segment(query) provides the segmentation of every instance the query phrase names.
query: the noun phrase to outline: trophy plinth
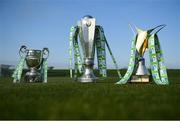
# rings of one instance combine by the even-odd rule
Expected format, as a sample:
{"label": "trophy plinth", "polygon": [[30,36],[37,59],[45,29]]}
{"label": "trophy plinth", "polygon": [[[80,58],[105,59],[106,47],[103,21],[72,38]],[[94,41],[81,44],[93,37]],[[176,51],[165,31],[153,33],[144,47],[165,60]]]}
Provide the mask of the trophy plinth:
{"label": "trophy plinth", "polygon": [[135,75],[133,76],[132,77],[132,78],[130,82],[133,83],[149,83],[149,75],[137,75],[139,76]]}
{"label": "trophy plinth", "polygon": [[139,60],[138,65],[138,67],[136,73],[136,75],[132,76],[132,78],[130,82],[133,83],[148,83],[149,81],[149,75],[150,75],[145,65],[145,59],[143,57]]}
{"label": "trophy plinth", "polygon": [[97,78],[94,74],[93,71],[93,67],[94,63],[93,60],[94,62],[93,58],[87,58],[85,59],[84,68],[85,68],[84,71],[83,75],[79,78],[78,79],[77,81],[80,82],[96,82]]}

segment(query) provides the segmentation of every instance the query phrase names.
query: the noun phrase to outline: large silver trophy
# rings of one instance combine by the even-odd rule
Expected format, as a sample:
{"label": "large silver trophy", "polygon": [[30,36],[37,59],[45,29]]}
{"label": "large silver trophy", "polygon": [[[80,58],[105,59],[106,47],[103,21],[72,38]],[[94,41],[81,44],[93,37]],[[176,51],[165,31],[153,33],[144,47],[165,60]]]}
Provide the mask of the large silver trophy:
{"label": "large silver trophy", "polygon": [[39,68],[41,67],[42,69],[43,60],[47,59],[49,55],[49,51],[48,48],[43,48],[43,50],[27,49],[27,47],[23,45],[23,47],[22,45],[19,51],[20,56],[24,56],[25,53],[25,59],[27,66],[29,69],[29,70],[26,74],[24,78],[24,81],[27,82],[43,82],[44,80],[42,79],[42,75],[40,71],[39,73]]}
{"label": "large silver trophy", "polygon": [[93,72],[94,59],[95,47],[94,45],[95,41],[94,43],[95,27],[95,18],[92,17],[92,16],[86,15],[88,16],[84,16],[81,20],[79,24],[80,31],[79,37],[80,35],[80,40],[83,52],[84,58],[84,71],[83,75],[79,78],[78,79],[79,82],[95,82],[97,78],[95,76]]}

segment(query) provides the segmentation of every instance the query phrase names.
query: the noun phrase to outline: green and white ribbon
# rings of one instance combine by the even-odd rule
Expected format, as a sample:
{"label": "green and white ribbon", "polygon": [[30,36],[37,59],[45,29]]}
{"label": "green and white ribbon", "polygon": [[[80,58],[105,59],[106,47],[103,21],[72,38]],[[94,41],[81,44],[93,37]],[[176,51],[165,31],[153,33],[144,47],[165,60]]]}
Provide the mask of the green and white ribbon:
{"label": "green and white ribbon", "polygon": [[161,85],[165,85],[169,84],[167,73],[166,66],[164,64],[163,52],[162,52],[159,41],[157,34],[152,34],[154,35],[151,35],[148,42],[149,48],[149,52],[151,67],[151,71],[153,79],[154,80],[156,84]]}
{"label": "green and white ribbon", "polygon": [[[96,33],[95,38],[95,45],[97,53],[97,57],[98,65],[99,72],[102,77],[107,77],[107,73],[106,56],[106,50],[105,45],[106,45],[108,49],[114,64],[117,71],[119,77],[121,78],[120,69],[119,71],[118,66],[113,55],[108,43],[105,37],[105,35],[102,27],[97,25],[95,31],[98,31],[98,36]],[[70,36],[70,46],[69,50],[70,60],[70,75],[71,79],[73,76],[72,57],[73,56],[72,52],[74,48],[74,57],[75,65],[74,63],[75,77],[76,75],[78,70],[80,74],[81,73],[82,73],[84,69],[83,68],[83,64],[82,57],[80,52],[80,48],[78,42],[78,38],[79,30],[78,26],[74,27],[71,27]]]}
{"label": "green and white ribbon", "polygon": [[136,39],[138,37],[134,37],[136,38],[132,39],[131,48],[130,60],[127,71],[123,78],[115,84],[126,84],[132,75],[134,70],[135,70],[135,64],[137,59],[136,52],[137,54],[135,45]]}
{"label": "green and white ribbon", "polygon": [[103,30],[103,28],[99,26],[97,27],[96,25],[96,31],[99,31],[95,33],[99,33],[95,35],[95,41],[96,39],[95,43],[97,55],[98,66],[99,72],[102,77],[107,77],[107,71],[106,60],[106,56],[105,43],[106,45],[105,41],[106,41],[104,37]]}
{"label": "green and white ribbon", "polygon": [[[160,47],[160,43],[156,32],[155,34],[149,35],[148,40],[149,57],[150,59],[151,71],[154,82],[159,85],[165,85],[169,84],[167,73],[166,66],[165,68],[164,62],[163,53]],[[135,69],[136,71],[136,66],[137,66],[136,62],[138,62],[138,54],[136,50],[135,44],[137,37],[132,40],[131,51],[131,55],[130,60],[127,71],[123,78],[115,84],[126,84],[131,77],[134,71]]]}
{"label": "green and white ribbon", "polygon": [[69,50],[70,58],[70,75],[71,79],[73,76],[73,72],[72,61],[73,57],[72,56],[72,52],[74,49],[74,61],[75,61],[74,65],[75,73],[75,77],[77,76],[78,70],[80,74],[81,73],[83,72],[83,66],[82,59],[80,51],[80,48],[78,42],[78,34],[79,30],[77,26],[75,27],[71,27],[70,36],[70,46]]}
{"label": "green and white ribbon", "polygon": [[117,73],[120,79],[121,78],[122,78],[118,65],[113,54],[107,41],[105,35],[104,36],[104,37],[106,44],[107,47],[110,55],[114,64],[116,71],[117,69]]}
{"label": "green and white ribbon", "polygon": [[47,77],[48,65],[47,58],[44,58],[43,61],[41,69],[42,79],[44,83],[47,83]]}
{"label": "green and white ribbon", "polygon": [[13,76],[13,83],[20,82],[23,69],[25,62],[25,56],[21,56],[20,60],[14,72],[13,73],[12,78]]}
{"label": "green and white ribbon", "polygon": [[69,44],[69,53],[70,57],[69,60],[70,58],[70,63],[69,67],[70,71],[70,77],[72,78],[73,77],[73,73],[72,62],[72,58],[73,44],[73,35],[75,30],[74,29],[76,28],[72,27],[71,27],[70,31]]}

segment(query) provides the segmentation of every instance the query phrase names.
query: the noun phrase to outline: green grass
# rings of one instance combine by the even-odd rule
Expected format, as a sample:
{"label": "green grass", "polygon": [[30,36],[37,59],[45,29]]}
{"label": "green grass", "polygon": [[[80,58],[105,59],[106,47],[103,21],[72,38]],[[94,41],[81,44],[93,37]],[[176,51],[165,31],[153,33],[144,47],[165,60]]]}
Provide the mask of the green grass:
{"label": "green grass", "polygon": [[77,83],[71,79],[67,77],[48,77],[48,84],[32,83],[27,83],[13,84],[11,78],[0,78],[0,119],[180,119],[180,70],[172,70],[167,73],[169,73],[169,79],[172,83],[168,86],[160,86],[153,84],[138,84],[116,85],[114,84],[118,79],[114,77],[110,77],[97,83],[91,83],[87,84]]}

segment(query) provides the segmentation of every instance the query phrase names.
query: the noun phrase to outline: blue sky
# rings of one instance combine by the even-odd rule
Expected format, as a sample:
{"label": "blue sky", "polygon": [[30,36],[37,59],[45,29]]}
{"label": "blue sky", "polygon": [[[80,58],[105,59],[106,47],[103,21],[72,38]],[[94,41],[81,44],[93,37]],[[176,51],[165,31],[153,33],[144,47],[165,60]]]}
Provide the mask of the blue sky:
{"label": "blue sky", "polygon": [[[30,48],[36,48],[40,49],[47,46],[50,50],[49,65],[59,68],[68,68],[69,60],[68,50],[69,44],[69,31],[71,26],[76,24],[78,20],[85,15],[89,14],[96,18],[97,24],[102,25],[105,31],[106,37],[109,43],[117,61],[120,67],[125,67],[129,64],[130,46],[131,39],[134,35],[128,25],[130,22],[141,28],[148,29],[160,24],[167,24],[166,28],[159,32],[159,36],[162,48],[164,52],[165,62],[168,68],[180,68],[180,5],[180,0],[0,0],[0,63],[11,64],[16,64],[19,58],[18,54],[18,50],[23,43]],[[108,53],[108,67],[113,67],[111,58]]]}

